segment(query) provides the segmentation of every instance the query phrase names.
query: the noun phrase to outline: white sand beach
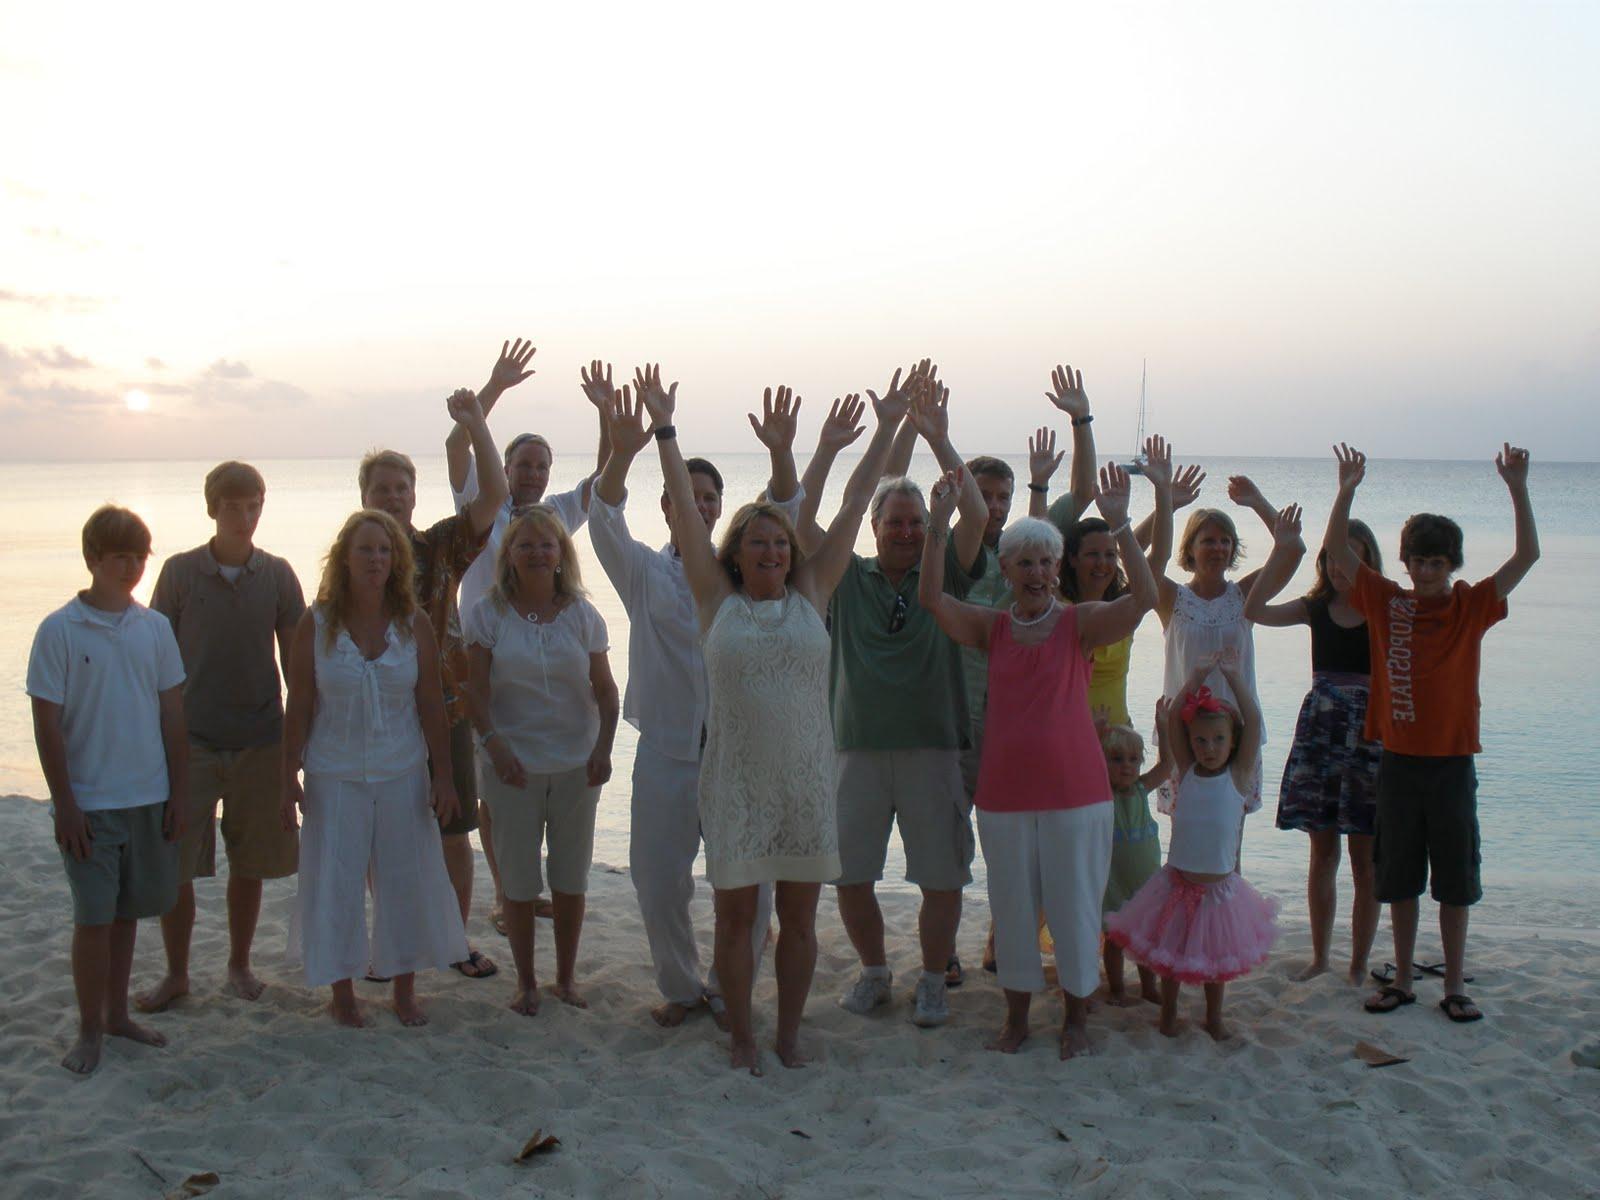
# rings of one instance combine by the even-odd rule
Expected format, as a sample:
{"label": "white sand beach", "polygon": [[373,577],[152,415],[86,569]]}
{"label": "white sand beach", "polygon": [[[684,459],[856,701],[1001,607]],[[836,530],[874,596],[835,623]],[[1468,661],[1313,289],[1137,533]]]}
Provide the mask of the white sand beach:
{"label": "white sand beach", "polygon": [[[112,1041],[96,1075],[78,1081],[57,1066],[76,1024],[68,966],[70,904],[44,805],[14,796],[0,801],[0,833],[9,867],[0,896],[5,1022],[0,1037],[0,1195],[150,1198],[177,1191],[191,1174],[216,1172],[215,1196],[430,1197],[521,1195],[634,1197],[1119,1196],[1365,1197],[1375,1195],[1600,1196],[1600,1071],[1570,1065],[1569,1050],[1600,1035],[1600,940],[1594,932],[1475,928],[1470,962],[1486,1021],[1455,1027],[1437,1010],[1438,980],[1424,979],[1416,1006],[1389,1017],[1368,1016],[1338,974],[1292,982],[1309,944],[1299,897],[1285,897],[1284,939],[1265,968],[1228,991],[1234,1039],[1219,1046],[1194,1027],[1173,1043],[1156,1034],[1153,1006],[1095,1011],[1093,1057],[1059,1063],[1053,1035],[1060,1000],[1036,1000],[1033,1038],[1015,1058],[983,1050],[1002,1013],[997,983],[975,967],[987,907],[972,893],[961,938],[970,978],[952,997],[952,1023],[929,1032],[910,1025],[903,993],[891,1010],[866,1020],[839,1011],[833,998],[853,976],[853,958],[828,896],[819,921],[822,953],[803,1038],[812,1066],[785,1072],[769,1054],[764,1079],[734,1073],[708,1016],[662,1031],[646,1015],[655,997],[635,898],[625,872],[596,864],[580,965],[588,1012],[548,999],[536,1019],[509,1013],[509,954],[487,925],[487,874],[480,868],[472,937],[506,968],[489,982],[436,973],[418,982],[433,1023],[410,1031],[379,1007],[388,989],[358,985],[379,1019],[370,1031],[338,1029],[325,1015],[326,992],[311,993],[280,965],[293,881],[267,885],[257,964],[270,987],[253,1005],[221,991],[226,950],[222,878],[200,882],[191,998],[149,1020],[172,1040],[164,1050]],[[913,902],[886,897],[897,993],[909,992],[914,975]],[[154,982],[162,963],[157,923],[142,925],[134,988]],[[512,1159],[536,1128],[561,1139],[555,1152],[515,1166]],[[1352,1056],[1363,1039],[1411,1060],[1376,1070]],[[758,1015],[769,1036],[774,990],[769,969],[757,986]],[[540,923],[540,976],[553,974],[548,923]],[[709,941],[710,895],[702,883],[696,914]]]}

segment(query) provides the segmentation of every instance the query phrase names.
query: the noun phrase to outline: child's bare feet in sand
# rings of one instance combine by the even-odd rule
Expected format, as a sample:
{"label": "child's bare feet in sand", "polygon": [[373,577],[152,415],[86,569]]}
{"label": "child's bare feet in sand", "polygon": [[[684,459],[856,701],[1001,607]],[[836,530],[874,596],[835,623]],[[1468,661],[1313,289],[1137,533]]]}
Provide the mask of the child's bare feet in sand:
{"label": "child's bare feet in sand", "polygon": [[681,1003],[668,1001],[652,1009],[650,1014],[655,1023],[662,1028],[676,1028],[682,1024],[698,1005],[686,1005]]}
{"label": "child's bare feet in sand", "polygon": [[511,1010],[525,1016],[533,1016],[538,1013],[540,1005],[540,999],[536,982],[525,988],[519,986],[509,1006]]}
{"label": "child's bare feet in sand", "polygon": [[228,969],[225,991],[238,998],[250,1001],[257,1000],[264,990],[265,984],[253,974],[249,967],[230,967]]}
{"label": "child's bare feet in sand", "polygon": [[146,1013],[164,1012],[173,1002],[189,993],[190,983],[187,974],[177,975],[168,974],[155,987],[134,997],[134,1005],[137,1010]]}
{"label": "child's bare feet in sand", "polygon": [[1025,1025],[1018,1027],[1007,1021],[997,1035],[984,1045],[987,1050],[1014,1055],[1029,1037],[1029,1030]]}
{"label": "child's bare feet in sand", "polygon": [[102,1048],[103,1034],[97,1033],[80,1033],[78,1040],[61,1060],[61,1066],[73,1073],[86,1076],[93,1073],[99,1064]]}
{"label": "child's bare feet in sand", "polygon": [[1293,980],[1301,982],[1309,980],[1327,972],[1329,968],[1326,962],[1313,961],[1293,976]]}
{"label": "child's bare feet in sand", "polygon": [[1086,1026],[1082,1024],[1068,1022],[1063,1024],[1060,1035],[1059,1058],[1064,1061],[1080,1056],[1086,1056],[1093,1053]]}
{"label": "child's bare feet in sand", "polygon": [[800,1053],[797,1039],[791,1040],[779,1039],[774,1042],[774,1049],[783,1067],[791,1069],[800,1069],[808,1065],[810,1059]]}
{"label": "child's bare feet in sand", "polygon": [[758,1051],[754,1040],[743,1042],[733,1041],[730,1052],[730,1065],[735,1069],[747,1069],[752,1076],[760,1077],[763,1073],[760,1067]]}
{"label": "child's bare feet in sand", "polygon": [[1140,981],[1140,993],[1141,999],[1147,1002],[1158,1004],[1162,1001],[1156,975],[1151,969],[1141,966],[1138,970]]}
{"label": "child's bare feet in sand", "polygon": [[588,1009],[587,1001],[570,981],[564,984],[559,982],[552,990],[555,996],[564,1003],[577,1008]]}
{"label": "child's bare feet in sand", "polygon": [[1215,1018],[1209,1018],[1205,1021],[1204,1028],[1214,1041],[1220,1042],[1229,1039],[1233,1036],[1231,1031],[1225,1024],[1219,1016]]}

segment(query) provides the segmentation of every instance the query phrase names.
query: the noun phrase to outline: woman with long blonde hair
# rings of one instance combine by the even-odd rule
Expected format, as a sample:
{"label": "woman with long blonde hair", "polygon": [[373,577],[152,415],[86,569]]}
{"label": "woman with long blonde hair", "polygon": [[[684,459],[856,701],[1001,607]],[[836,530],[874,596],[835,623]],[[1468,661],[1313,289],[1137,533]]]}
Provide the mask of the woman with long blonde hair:
{"label": "woman with long blonde hair", "polygon": [[546,839],[557,959],[556,996],[567,1004],[587,1007],[575,984],[575,965],[584,917],[598,797],[611,772],[611,752],[620,710],[619,694],[610,669],[606,623],[587,598],[571,536],[553,506],[536,504],[514,511],[497,552],[493,587],[462,619],[469,659],[468,710],[478,738],[480,791],[492,817],[489,827],[505,899],[503,912],[519,980],[510,1008],[529,1017],[539,1010],[539,994],[534,972],[534,902],[542,891],[541,848]]}
{"label": "woman with long blonde hair", "polygon": [[[394,1009],[403,1024],[416,1027],[428,1021],[414,996],[415,970],[447,967],[467,953],[464,929],[442,857],[439,824],[457,813],[437,649],[431,626],[415,602],[410,541],[394,518],[378,510],[361,510],[348,517],[327,556],[317,599],[297,628],[288,666],[288,697],[285,720],[282,820],[293,829],[296,806],[303,812],[298,895],[289,941],[312,985],[332,984],[332,1014],[340,1023],[358,1027],[370,1023],[355,999],[352,979],[368,971],[393,978]],[[372,937],[367,934],[365,900],[369,881],[374,905]]]}

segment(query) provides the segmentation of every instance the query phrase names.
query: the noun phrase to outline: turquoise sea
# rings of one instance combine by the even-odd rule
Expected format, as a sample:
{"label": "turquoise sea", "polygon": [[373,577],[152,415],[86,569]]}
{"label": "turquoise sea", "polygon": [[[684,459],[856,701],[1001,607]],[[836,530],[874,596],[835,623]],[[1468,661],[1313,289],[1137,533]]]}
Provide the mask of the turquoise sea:
{"label": "turquoise sea", "polygon": [[[1476,919],[1508,925],[1600,928],[1600,788],[1577,752],[1600,723],[1600,624],[1593,613],[1600,580],[1600,464],[1534,463],[1531,486],[1544,557],[1511,599],[1509,619],[1489,633],[1483,655],[1483,752],[1479,765],[1486,899]],[[146,599],[162,556],[199,544],[212,532],[201,494],[204,462],[0,463],[0,551],[7,582],[0,595],[0,792],[43,796],[24,684],[29,646],[38,621],[86,583],[78,542],[82,521],[99,502],[116,501],[138,510],[153,528],[157,551],[140,593]],[[1374,461],[1355,510],[1376,529],[1391,569],[1401,523],[1414,510],[1453,515],[1465,529],[1468,579],[1490,574],[1511,551],[1510,506],[1487,449],[1482,462]],[[1259,688],[1270,732],[1265,754],[1268,799],[1245,831],[1245,870],[1253,881],[1283,898],[1290,915],[1302,911],[1306,838],[1272,828],[1276,784],[1309,675],[1308,636],[1303,629],[1257,631]],[[258,542],[292,561],[308,594],[313,593],[327,543],[357,500],[353,460],[259,460],[269,488]],[[1200,459],[1209,475],[1202,503],[1226,507],[1225,480],[1229,473],[1248,473],[1275,504],[1304,504],[1307,542],[1316,546],[1336,481],[1331,456],[1326,459]],[[596,841],[596,861],[625,865],[634,734],[625,724],[618,738],[614,778],[602,797]],[[1159,624],[1152,615],[1135,638],[1129,706],[1141,717],[1158,696],[1162,661]],[[621,682],[627,674],[626,616],[582,534],[583,576],[612,631],[612,664]],[[660,469],[647,454],[635,466],[630,517],[636,535],[656,545],[667,539],[658,504]],[[740,452],[712,456],[727,478],[728,512],[764,486],[766,457]],[[442,456],[420,458],[418,524],[445,515],[450,507]],[[1247,563],[1259,562],[1269,545],[1269,535],[1249,513],[1239,510]],[[571,487],[584,467],[577,454],[556,460],[553,488]],[[918,458],[912,474],[931,482],[932,461]],[[1135,511],[1149,506],[1148,489],[1135,480]],[[833,492],[850,471],[848,458],[836,465]],[[1310,555],[1291,591],[1310,583]],[[888,878],[898,882],[900,864],[892,858]],[[864,528],[860,548],[870,553],[870,532]]]}

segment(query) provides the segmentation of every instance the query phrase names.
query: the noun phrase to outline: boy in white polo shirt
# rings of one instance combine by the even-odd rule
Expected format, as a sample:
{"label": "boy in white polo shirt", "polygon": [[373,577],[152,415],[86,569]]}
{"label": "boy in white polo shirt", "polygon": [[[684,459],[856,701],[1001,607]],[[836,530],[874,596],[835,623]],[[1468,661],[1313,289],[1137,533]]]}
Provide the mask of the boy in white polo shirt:
{"label": "boy in white polo shirt", "polygon": [[174,905],[177,889],[177,843],[185,823],[187,748],[182,693],[185,672],[169,621],[132,600],[151,550],[150,530],[132,511],[108,505],[97,510],[83,527],[82,546],[92,585],[44,620],[34,638],[27,678],[38,751],[52,801],[55,829],[74,902],[72,969],[80,1016],[80,1036],[61,1064],[73,1073],[88,1074],[98,1066],[104,1036],[117,1036],[155,1046],[165,1045],[165,1036],[130,1019],[128,991],[138,918],[159,916]]}

